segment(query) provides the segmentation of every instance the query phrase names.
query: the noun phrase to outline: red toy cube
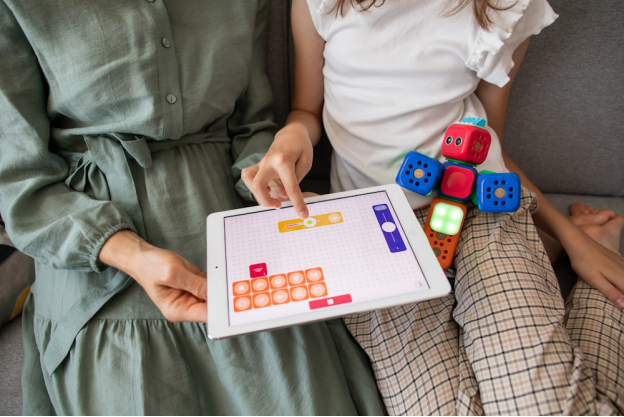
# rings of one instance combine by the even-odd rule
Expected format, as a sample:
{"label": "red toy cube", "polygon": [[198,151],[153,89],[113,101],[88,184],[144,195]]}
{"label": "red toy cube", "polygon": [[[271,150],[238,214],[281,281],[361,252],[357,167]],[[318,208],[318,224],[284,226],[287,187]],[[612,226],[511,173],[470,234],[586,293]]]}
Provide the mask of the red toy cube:
{"label": "red toy cube", "polygon": [[452,124],[446,130],[442,147],[442,153],[444,157],[463,162],[476,165],[483,163],[487,156],[491,142],[491,135],[487,130],[478,126],[470,124]]}
{"label": "red toy cube", "polygon": [[444,169],[443,175],[438,186],[438,195],[444,197],[462,202],[468,201],[471,197],[478,173],[472,166],[451,162],[443,163]]}

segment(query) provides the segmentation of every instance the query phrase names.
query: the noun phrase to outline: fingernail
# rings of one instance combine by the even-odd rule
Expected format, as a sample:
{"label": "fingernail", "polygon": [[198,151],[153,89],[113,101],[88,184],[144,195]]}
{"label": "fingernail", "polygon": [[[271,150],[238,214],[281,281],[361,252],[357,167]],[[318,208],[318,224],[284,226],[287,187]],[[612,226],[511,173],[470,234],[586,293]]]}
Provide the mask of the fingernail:
{"label": "fingernail", "polygon": [[617,299],[615,303],[619,308],[624,309],[624,297],[619,297],[621,298]]}
{"label": "fingernail", "polygon": [[308,216],[308,213],[306,211],[302,211],[298,213],[300,217],[301,218],[305,220]]}

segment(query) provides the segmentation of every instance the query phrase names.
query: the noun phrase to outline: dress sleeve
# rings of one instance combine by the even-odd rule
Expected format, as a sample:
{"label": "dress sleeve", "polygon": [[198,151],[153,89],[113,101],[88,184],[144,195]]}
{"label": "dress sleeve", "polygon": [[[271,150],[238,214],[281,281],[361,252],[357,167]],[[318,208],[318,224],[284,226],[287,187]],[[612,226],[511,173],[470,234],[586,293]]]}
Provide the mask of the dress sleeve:
{"label": "dress sleeve", "polygon": [[509,3],[513,5],[510,9],[498,11],[491,11],[490,17],[492,21],[489,30],[480,28],[466,65],[476,72],[478,77],[502,88],[510,79],[508,75],[514,64],[512,58],[513,53],[518,46],[530,36],[539,34],[541,30],[554,22],[558,16],[552,9],[546,0],[506,0],[502,5]]}
{"label": "dress sleeve", "polygon": [[261,160],[270,146],[277,131],[277,125],[273,122],[272,99],[272,91],[267,77],[266,64],[267,38],[269,4],[268,0],[261,0],[258,5],[252,50],[253,50],[248,87],[243,95],[236,104],[236,108],[228,123],[228,129],[233,141],[232,146],[232,154],[234,162],[232,173],[236,182],[236,190],[245,200],[255,201],[252,194],[241,179],[241,170],[255,164]]}
{"label": "dress sleeve", "polygon": [[98,260],[99,252],[105,241],[114,233],[123,229],[134,229],[133,221],[112,202],[95,200],[83,193],[72,190],[64,182],[68,176],[69,168],[65,160],[50,151],[50,121],[46,113],[47,87],[36,56],[29,42],[10,9],[0,0],[0,128],[0,209],[9,235],[17,248],[39,261],[57,268],[99,272],[107,267]]}

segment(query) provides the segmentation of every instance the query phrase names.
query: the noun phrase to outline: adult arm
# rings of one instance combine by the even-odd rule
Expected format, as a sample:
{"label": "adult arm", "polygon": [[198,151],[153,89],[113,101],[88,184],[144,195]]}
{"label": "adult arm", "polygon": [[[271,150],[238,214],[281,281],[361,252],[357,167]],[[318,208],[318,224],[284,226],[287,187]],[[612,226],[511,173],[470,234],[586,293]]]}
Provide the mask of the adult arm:
{"label": "adult arm", "polygon": [[[142,239],[132,231],[124,230],[115,234],[106,242],[100,254],[100,259],[105,263],[122,270],[135,279],[145,290],[167,319],[174,321],[206,321],[207,314],[205,301],[207,296],[206,274],[187,260],[173,252],[155,247]],[[245,22],[252,26],[253,33],[248,46],[249,58],[249,75],[247,87],[236,103],[234,111],[228,120],[228,132],[232,140],[232,158],[234,162],[232,169],[237,190],[242,197],[248,200],[254,199],[251,194],[240,179],[241,171],[246,167],[258,162],[266,152],[272,141],[277,128],[272,119],[272,95],[266,72],[266,41],[268,18],[268,0],[260,0],[254,21]]]}
{"label": "adult arm", "polygon": [[131,218],[112,202],[93,199],[84,193],[76,192],[65,184],[70,168],[64,159],[50,151],[50,122],[46,111],[47,99],[47,86],[34,51],[12,12],[4,2],[0,1],[0,93],[0,209],[12,240],[20,250],[41,262],[60,269],[69,269],[87,272],[101,271],[107,267],[98,260],[98,255],[103,244],[111,235],[122,229],[135,230]]}
{"label": "adult arm", "polygon": [[[0,155],[0,207],[10,236],[18,248],[38,261],[56,268],[88,272],[101,272],[110,265],[126,272],[145,287],[150,280],[159,280],[164,274],[174,285],[185,290],[168,291],[167,304],[155,302],[166,317],[172,320],[205,321],[205,276],[187,261],[172,253],[155,248],[140,239],[135,232],[135,226],[129,216],[113,202],[95,199],[84,193],[73,190],[65,182],[70,169],[66,161],[58,155],[50,151],[50,121],[46,112],[47,98],[47,85],[35,53],[10,9],[0,0],[0,57],[0,141],[2,148]],[[153,298],[163,293],[164,284],[147,293]]]}

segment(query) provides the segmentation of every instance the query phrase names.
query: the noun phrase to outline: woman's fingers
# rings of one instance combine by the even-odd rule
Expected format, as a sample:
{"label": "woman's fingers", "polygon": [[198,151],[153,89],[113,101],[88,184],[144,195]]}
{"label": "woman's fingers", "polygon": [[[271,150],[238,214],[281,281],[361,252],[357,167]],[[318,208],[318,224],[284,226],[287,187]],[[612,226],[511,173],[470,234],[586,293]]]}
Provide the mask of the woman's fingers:
{"label": "woman's fingers", "polygon": [[173,298],[170,302],[158,307],[161,311],[166,319],[172,322],[207,322],[207,305],[206,301],[199,300],[187,293],[176,290],[175,298]]}
{"label": "woman's fingers", "polygon": [[187,311],[188,314],[186,315],[188,319],[185,321],[194,322],[198,322],[207,323],[207,305],[206,301],[201,303],[192,304]]}
{"label": "woman's fingers", "polygon": [[207,280],[195,273],[188,271],[182,271],[177,278],[175,287],[179,289],[183,290],[191,294],[197,298],[201,300],[207,300]]}

